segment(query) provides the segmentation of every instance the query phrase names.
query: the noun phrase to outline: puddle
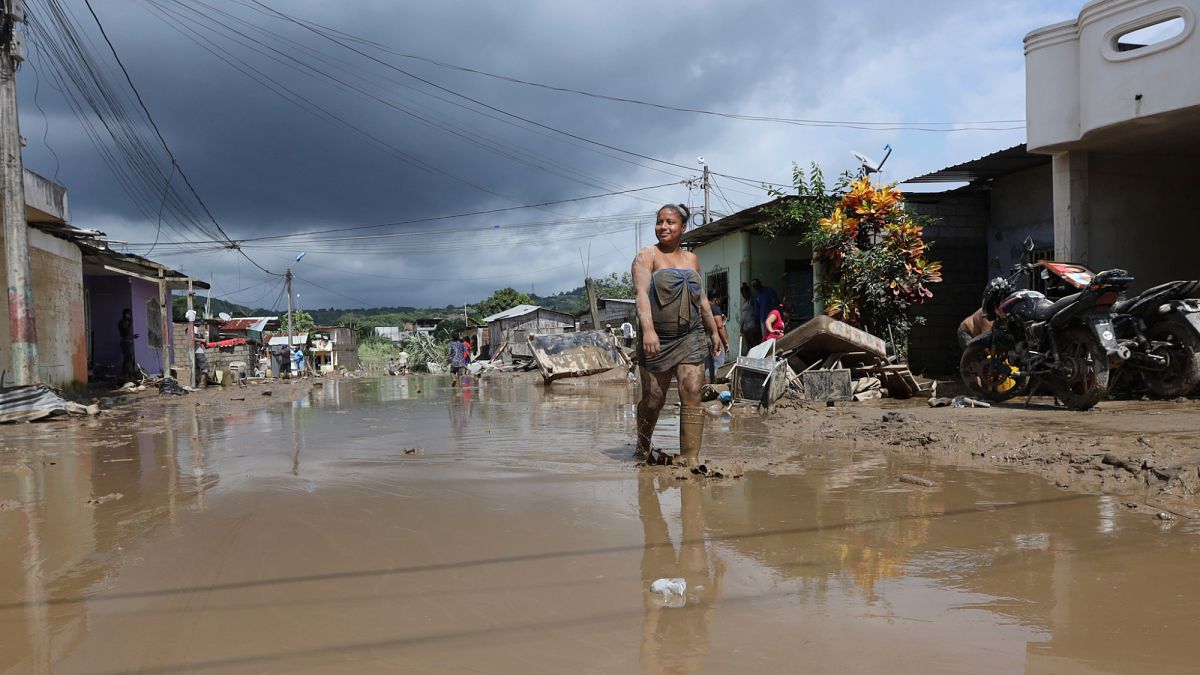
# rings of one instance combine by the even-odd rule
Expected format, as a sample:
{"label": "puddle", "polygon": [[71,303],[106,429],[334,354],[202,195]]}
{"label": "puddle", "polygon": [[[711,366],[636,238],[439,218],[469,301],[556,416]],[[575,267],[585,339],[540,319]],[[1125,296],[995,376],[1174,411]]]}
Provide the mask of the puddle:
{"label": "puddle", "polygon": [[[0,463],[0,620],[0,672],[334,671],[649,672],[1192,672],[1198,652],[1192,633],[1200,525],[1186,519],[1158,521],[1126,509],[1118,498],[1070,494],[1037,477],[921,464],[891,455],[810,447],[783,452],[763,421],[755,415],[709,420],[705,445],[716,458],[770,456],[780,463],[734,481],[700,484],[632,466],[633,393],[622,387],[554,390],[512,381],[450,388],[448,377],[332,381],[296,403],[212,415],[180,402],[147,407],[138,419],[100,424],[29,425],[6,437]],[[666,604],[647,590],[654,579],[685,578],[683,599]],[[673,448],[674,420],[666,411],[657,441]],[[899,482],[906,473],[934,482],[933,488]],[[114,494],[122,497],[89,505],[87,500]]]}

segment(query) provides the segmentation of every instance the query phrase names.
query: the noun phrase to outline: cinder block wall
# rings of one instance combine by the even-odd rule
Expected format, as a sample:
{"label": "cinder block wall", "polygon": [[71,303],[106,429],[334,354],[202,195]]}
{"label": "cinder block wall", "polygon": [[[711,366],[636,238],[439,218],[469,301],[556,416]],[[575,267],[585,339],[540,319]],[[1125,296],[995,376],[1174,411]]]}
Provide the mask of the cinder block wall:
{"label": "cinder block wall", "polygon": [[914,194],[908,205],[918,213],[934,217],[938,221],[925,229],[926,240],[932,242],[931,258],[942,262],[943,283],[932,285],[934,297],[918,309],[918,314],[926,319],[926,324],[913,329],[909,343],[909,360],[914,372],[935,376],[949,376],[957,373],[960,352],[956,337],[957,325],[978,308],[987,278],[987,236],[990,220],[990,194],[985,191],[965,192],[942,196],[938,201],[926,202]]}

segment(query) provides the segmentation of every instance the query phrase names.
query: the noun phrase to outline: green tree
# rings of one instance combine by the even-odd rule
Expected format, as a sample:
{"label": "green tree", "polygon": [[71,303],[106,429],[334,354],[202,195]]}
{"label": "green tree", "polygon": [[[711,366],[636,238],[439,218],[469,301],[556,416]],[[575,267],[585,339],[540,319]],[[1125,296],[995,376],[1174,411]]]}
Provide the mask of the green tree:
{"label": "green tree", "polygon": [[[474,309],[484,317],[492,315],[522,304],[534,304],[533,299],[527,294],[509,287],[497,290],[487,299],[475,305]],[[461,319],[459,325],[461,326]]]}
{"label": "green tree", "polygon": [[598,296],[605,298],[618,299],[634,299],[635,293],[631,273],[627,272],[619,276],[617,273],[613,273],[606,277],[594,281]]}
{"label": "green tree", "polygon": [[[306,332],[316,325],[312,317],[307,313],[302,310],[295,310],[291,313],[292,325],[292,330],[296,333],[301,333]],[[288,314],[286,313],[280,318],[280,328],[282,332],[288,331]]]}

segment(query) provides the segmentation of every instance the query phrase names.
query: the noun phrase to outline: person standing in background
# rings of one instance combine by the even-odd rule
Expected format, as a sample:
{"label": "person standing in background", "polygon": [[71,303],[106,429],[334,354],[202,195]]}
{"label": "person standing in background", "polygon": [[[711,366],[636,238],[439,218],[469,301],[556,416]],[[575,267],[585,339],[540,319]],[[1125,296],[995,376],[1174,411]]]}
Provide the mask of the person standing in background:
{"label": "person standing in background", "polygon": [[740,316],[741,348],[740,350],[743,356],[751,348],[761,342],[761,330],[758,324],[752,288],[744,282],[740,287],[740,293],[742,298]]}
{"label": "person standing in background", "polygon": [[773,288],[764,286],[759,279],[755,278],[751,282],[751,286],[754,292],[754,303],[756,319],[760,335],[766,335],[768,329],[766,324],[769,313],[781,303],[778,295]]}
{"label": "person standing in background", "polygon": [[728,334],[726,329],[725,314],[716,289],[709,289],[707,293],[711,310],[723,347],[722,351],[716,354],[709,354],[706,359],[706,377],[711,382],[715,382],[718,369],[724,365],[728,357],[730,347]]}

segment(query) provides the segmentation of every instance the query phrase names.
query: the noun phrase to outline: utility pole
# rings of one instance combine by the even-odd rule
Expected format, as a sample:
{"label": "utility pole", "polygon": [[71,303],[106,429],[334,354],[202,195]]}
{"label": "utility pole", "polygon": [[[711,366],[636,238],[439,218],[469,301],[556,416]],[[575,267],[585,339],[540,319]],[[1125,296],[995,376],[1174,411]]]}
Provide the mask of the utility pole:
{"label": "utility pole", "polygon": [[288,336],[287,341],[288,357],[290,360],[290,353],[292,345],[293,325],[292,292],[292,281],[293,275],[290,267],[286,269],[285,279],[286,291],[288,298],[287,306],[288,316]]}
{"label": "utility pole", "polygon": [[703,179],[702,184],[704,196],[703,211],[703,223],[706,225],[711,222],[710,211],[710,170],[708,165],[704,162],[703,167]]}
{"label": "utility pole", "polygon": [[[290,265],[286,270],[285,279],[286,290],[288,297],[288,328],[287,351],[288,358],[291,358],[293,327],[292,285],[293,275]],[[299,263],[306,253],[302,251],[294,259],[295,263]]]}
{"label": "utility pole", "polygon": [[23,36],[16,30],[16,24],[24,21],[23,0],[0,0],[3,10],[0,16],[0,197],[3,201],[3,223],[11,352],[10,371],[15,385],[31,385],[38,379],[37,332],[33,308],[32,277],[29,258],[27,226],[24,213],[25,202],[16,85],[16,67],[24,58]]}
{"label": "utility pole", "polygon": [[194,296],[193,280],[189,275],[188,279],[187,302],[187,310],[185,316],[188,321],[188,333],[187,348],[189,353],[190,367],[190,380],[189,387],[196,388],[198,380],[196,370],[195,347],[195,329]]}

